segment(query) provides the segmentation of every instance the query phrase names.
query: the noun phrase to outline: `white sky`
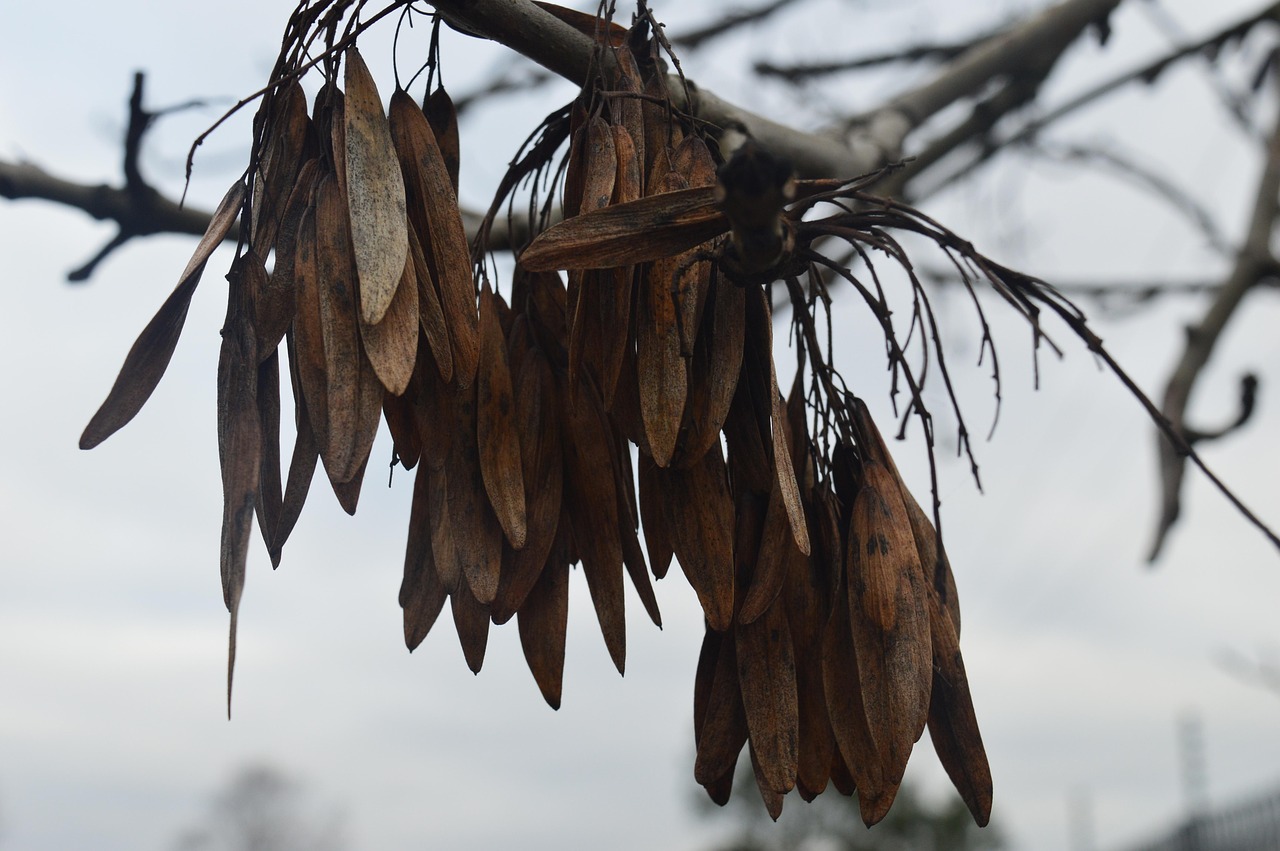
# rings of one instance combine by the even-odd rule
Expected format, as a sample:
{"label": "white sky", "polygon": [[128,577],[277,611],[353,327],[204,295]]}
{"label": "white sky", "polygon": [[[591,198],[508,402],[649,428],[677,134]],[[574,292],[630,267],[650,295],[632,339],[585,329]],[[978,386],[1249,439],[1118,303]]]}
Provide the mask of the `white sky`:
{"label": "white sky", "polygon": [[[618,848],[694,851],[720,827],[697,818],[690,717],[693,674],[702,628],[696,601],[677,570],[657,586],[666,629],[654,630],[630,594],[627,676],[619,679],[606,655],[581,579],[575,572],[563,710],[549,711],[525,669],[514,626],[493,629],[482,675],[467,672],[446,614],[412,657],[403,650],[397,601],[412,475],[397,475],[392,489],[372,464],[356,518],[346,518],[319,479],[276,574],[255,543],[242,611],[234,721],[227,722],[223,700],[226,622],[216,564],[221,501],[214,429],[214,380],[227,254],[212,259],[169,373],[140,417],[100,448],[83,454],[75,444],[138,332],[175,283],[195,240],[171,236],[139,241],[110,257],[86,287],[62,281],[112,235],[111,227],[44,203],[0,204],[0,534],[0,848],[163,849],[201,816],[209,795],[245,762],[267,761],[304,780],[317,798],[341,809],[352,849]],[[1204,720],[1210,799],[1220,804],[1280,781],[1280,696],[1238,681],[1215,661],[1223,650],[1280,654],[1280,557],[1197,476],[1190,476],[1183,523],[1157,571],[1141,565],[1156,513],[1153,437],[1137,404],[1061,331],[1067,361],[1042,358],[1042,391],[1032,396],[1026,331],[989,301],[1007,383],[999,431],[980,451],[986,495],[977,495],[961,462],[943,464],[944,524],[966,617],[963,647],[996,783],[996,818],[1019,849],[1067,849],[1070,801],[1089,798],[1098,848],[1114,847],[1159,829],[1181,810],[1176,723],[1187,712]],[[2,3],[8,37],[0,58],[0,157],[29,158],[57,173],[88,181],[118,181],[122,119],[134,69],[146,69],[151,108],[198,97],[241,97],[266,80],[289,2],[56,4]],[[992,252],[1046,278],[1219,274],[1199,237],[1125,187],[1041,163],[1001,171],[926,208]],[[1070,123],[1059,138],[1112,139],[1168,168],[1240,232],[1259,158],[1228,129],[1197,75],[1184,72]],[[1261,515],[1279,523],[1280,298],[1256,294],[1219,348],[1192,411],[1208,419],[1233,413],[1239,373],[1257,370],[1263,386],[1255,421],[1205,456]],[[867,3],[812,0],[774,29],[745,35],[689,71],[720,94],[784,117],[803,107],[770,86],[735,79],[723,64],[743,55],[823,55],[810,11],[824,9],[858,51],[976,28],[994,4],[908,2],[889,20]],[[482,204],[527,129],[571,89],[504,100],[464,125],[463,200]],[[1185,298],[1099,329],[1143,386],[1156,393],[1201,302]],[[952,334],[952,365],[975,432],[983,434],[991,412],[987,369],[974,369],[976,330],[965,298],[945,293],[936,303]],[[1132,11],[1116,16],[1113,49],[1080,51],[1049,90],[1059,98],[1154,49],[1149,20]],[[840,356],[851,384],[887,419],[882,346],[850,299],[843,311]],[[208,110],[165,119],[151,138],[143,171],[170,194],[179,190],[185,146],[216,114]],[[209,209],[242,167],[245,121],[207,141],[198,158],[191,200]],[[483,44],[449,34],[444,78],[456,95],[503,59]],[[1188,27],[1256,7],[1256,2],[1168,4]],[[925,738],[909,773],[932,794],[952,794]],[[387,26],[362,51],[388,91],[390,86]],[[918,493],[928,485],[921,448],[912,441],[897,456]],[[707,15],[666,4],[657,7],[673,27]],[[847,96],[865,106],[881,96],[864,88]],[[384,435],[373,459],[391,455]]]}

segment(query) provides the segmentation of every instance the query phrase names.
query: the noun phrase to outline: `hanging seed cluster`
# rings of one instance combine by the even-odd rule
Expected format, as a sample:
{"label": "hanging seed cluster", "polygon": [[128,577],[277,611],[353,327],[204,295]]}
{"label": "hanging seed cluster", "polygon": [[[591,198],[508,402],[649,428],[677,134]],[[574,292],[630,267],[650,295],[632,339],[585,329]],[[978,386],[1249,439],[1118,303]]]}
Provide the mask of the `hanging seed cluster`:
{"label": "hanging seed cluster", "polygon": [[[868,825],[887,814],[914,744],[927,726],[940,759],[979,825],[990,817],[991,780],[958,646],[960,619],[954,580],[933,519],[906,489],[877,426],[829,362],[831,329],[820,324],[829,278],[849,281],[884,327],[889,361],[933,443],[918,376],[898,343],[877,277],[866,285],[848,266],[877,252],[911,269],[890,228],[922,234],[1031,316],[1025,282],[921,214],[867,194],[869,181],[794,181],[786,164],[750,141],[726,160],[712,136],[673,107],[660,39],[643,15],[630,30],[547,6],[600,42],[598,75],[571,106],[549,118],[506,176],[472,253],[457,202],[459,147],[455,112],[442,87],[421,104],[397,87],[386,108],[352,37],[333,47],[336,20],[323,3],[294,13],[292,45],[257,116],[251,170],[226,195],[175,290],[139,338],[80,445],[93,447],[136,415],[167,367],[205,261],[239,221],[218,372],[218,435],[224,495],[220,569],[231,626],[228,697],[246,558],[254,518],[275,566],[320,466],[342,507],[354,514],[380,419],[390,428],[398,462],[415,473],[400,602],[408,648],[420,645],[448,601],[466,663],[480,670],[490,626],[515,618],[529,669],[551,707],[561,701],[570,569],[580,564],[608,651],[620,673],[625,662],[624,574],[655,625],[662,623],[652,585],[676,561],[699,598],[707,622],[694,685],[695,778],[719,804],[727,801],[738,756],[747,747],[764,802],[775,819],[792,788],[809,801],[829,786],[858,798]],[[564,218],[519,253],[507,300],[491,286],[482,258],[495,213],[517,184],[559,168]],[[800,364],[785,396],[775,368],[770,283],[776,280],[788,295]],[[297,80],[306,34],[329,27],[324,86],[310,104]],[[288,369],[297,439],[282,468],[280,383]],[[834,260],[812,245],[831,236],[849,246],[849,257]],[[916,298],[911,327],[932,327],[926,299]]]}

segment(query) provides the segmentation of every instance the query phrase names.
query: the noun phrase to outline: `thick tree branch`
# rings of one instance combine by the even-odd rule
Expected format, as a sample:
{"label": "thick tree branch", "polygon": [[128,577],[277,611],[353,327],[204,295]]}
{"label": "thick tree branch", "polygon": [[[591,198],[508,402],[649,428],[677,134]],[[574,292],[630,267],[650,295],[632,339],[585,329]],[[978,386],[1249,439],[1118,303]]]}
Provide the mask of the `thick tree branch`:
{"label": "thick tree branch", "polygon": [[[1032,69],[1042,74],[1089,23],[1105,16],[1120,0],[1066,0],[957,58],[939,70],[937,77],[925,86],[900,95],[880,109],[860,117],[855,128],[842,132],[805,132],[759,116],[692,84],[689,104],[677,103],[701,119],[721,127],[742,127],[768,147],[790,158],[802,177],[850,176],[865,173],[901,158],[903,141],[920,123],[953,100],[974,94],[995,76],[1026,74]],[[439,0],[434,5],[452,26],[468,33],[500,42],[553,72],[581,85],[597,59],[607,65],[613,60],[609,53],[598,54],[592,39],[526,0]],[[0,196],[12,199],[39,198],[76,207],[96,218],[113,220],[121,226],[119,242],[141,235],[164,232],[203,234],[210,214],[186,208],[145,186],[143,190],[78,184],[55,177],[30,164],[0,162]],[[678,99],[683,97],[683,87],[671,86]],[[135,115],[149,117],[140,107]]]}

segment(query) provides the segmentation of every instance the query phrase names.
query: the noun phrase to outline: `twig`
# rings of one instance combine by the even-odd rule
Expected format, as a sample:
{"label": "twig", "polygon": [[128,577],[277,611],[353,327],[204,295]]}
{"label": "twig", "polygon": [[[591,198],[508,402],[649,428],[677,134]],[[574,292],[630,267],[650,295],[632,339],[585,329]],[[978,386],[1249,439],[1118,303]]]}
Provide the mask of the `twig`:
{"label": "twig", "polygon": [[705,26],[671,39],[672,44],[676,47],[684,49],[697,48],[706,42],[726,34],[739,27],[763,21],[776,12],[796,2],[796,0],[773,0],[753,9],[731,11],[720,19]]}

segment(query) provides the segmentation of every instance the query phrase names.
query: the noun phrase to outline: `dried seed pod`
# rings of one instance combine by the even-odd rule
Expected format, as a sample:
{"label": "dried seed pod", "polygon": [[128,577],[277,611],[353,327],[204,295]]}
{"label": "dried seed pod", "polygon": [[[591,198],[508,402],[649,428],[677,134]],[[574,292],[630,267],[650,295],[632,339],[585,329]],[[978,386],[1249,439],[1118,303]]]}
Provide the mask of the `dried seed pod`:
{"label": "dried seed pod", "polygon": [[353,480],[357,471],[367,460],[381,412],[382,387],[360,346],[357,326],[356,275],[347,220],[347,210],[336,179],[326,175],[317,187],[315,217],[318,302],[323,343],[328,409],[327,441],[321,446],[321,456],[332,482],[339,485]]}
{"label": "dried seed pod", "polygon": [[625,623],[623,581],[623,559],[614,468],[608,441],[609,428],[594,387],[589,380],[584,382],[575,405],[570,401],[567,383],[557,374],[557,389],[562,427],[562,446],[565,465],[564,496],[566,510],[559,522],[572,518],[571,531],[582,561],[583,570],[606,644],[615,665],[621,674],[625,665]]}
{"label": "dried seed pod", "polygon": [[454,366],[449,332],[436,286],[427,260],[415,230],[411,229],[409,235],[410,255],[418,288],[419,318],[420,325],[431,352],[437,370],[442,380],[447,383],[452,380]]}
{"label": "dried seed pod", "polygon": [[[637,374],[640,392],[640,407],[650,450],[658,467],[667,467],[675,451],[687,395],[687,366],[682,356],[678,316],[671,287],[681,261],[679,255],[654,261],[642,282],[637,319]],[[673,191],[681,188],[684,178],[672,173],[667,179],[667,187]]]}
{"label": "dried seed pod", "polygon": [[748,725],[739,684],[736,642],[733,632],[726,632],[720,641],[709,693],[698,737],[694,773],[695,781],[711,790],[726,775],[732,775],[742,748],[748,741]]}
{"label": "dried seed pod", "polygon": [[405,470],[412,470],[417,464],[421,456],[421,447],[420,427],[416,420],[416,408],[412,399],[408,395],[394,396],[386,393],[383,402],[383,416],[393,440],[394,451],[393,462],[399,462]]}
{"label": "dried seed pod", "polygon": [[410,213],[409,219],[420,240],[437,287],[453,350],[454,378],[465,388],[474,380],[479,357],[478,320],[469,252],[460,213],[448,170],[428,120],[407,93],[397,90],[392,96],[389,115],[391,132],[401,167]]}
{"label": "dried seed pod", "polygon": [[638,460],[639,507],[650,566],[654,576],[659,579],[665,577],[674,553],[671,542],[670,532],[666,525],[664,502],[666,497],[662,490],[662,475],[648,454],[640,453]]}
{"label": "dried seed pod", "polygon": [[[634,284],[636,276],[634,266],[625,266],[606,271],[598,291],[600,331],[603,349],[601,372],[602,393],[607,410],[612,408],[617,385],[625,358],[625,350],[634,344],[630,326]],[[612,128],[617,169],[615,178],[613,203],[618,204],[631,202],[641,197],[641,182],[638,158],[632,138],[625,126],[616,123]]]}
{"label": "dried seed pod", "polygon": [[799,756],[799,723],[795,656],[790,629],[784,605],[776,600],[759,618],[749,623],[735,622],[739,683],[761,790],[782,795],[794,788]]}
{"label": "dried seed pod", "polygon": [[606,268],[656,261],[693,248],[728,231],[728,221],[716,207],[714,186],[663,192],[623,205],[615,205],[566,219],[543,232],[520,254],[519,261],[529,271]]}
{"label": "dried seed pod", "polygon": [[[680,315],[679,323],[682,352],[687,356],[692,353],[707,297],[712,264],[710,254],[705,249],[701,251],[694,250],[681,255],[676,298]],[[705,142],[699,136],[690,136],[684,140],[674,152],[672,162],[673,171],[684,176],[689,187],[716,185],[716,164]]]}
{"label": "dried seed pod", "polygon": [[561,701],[568,606],[569,562],[562,552],[563,547],[552,547],[550,557],[516,614],[521,644],[527,663],[544,698],[553,709],[559,709]]}
{"label": "dried seed pod", "polygon": [[311,434],[317,448],[326,452],[329,439],[329,414],[327,370],[320,302],[320,275],[318,265],[315,202],[314,196],[305,211],[299,226],[293,274],[296,288],[296,310],[293,322],[291,360],[296,363],[297,393],[304,401]]}
{"label": "dried seed pod", "polygon": [[723,457],[718,446],[713,446],[698,463],[686,469],[657,470],[662,487],[665,525],[676,556],[687,578],[697,594],[708,622],[713,629],[726,630],[732,625],[734,609],[734,507]]}
{"label": "dried seed pod", "polygon": [[432,549],[429,489],[431,476],[428,468],[423,464],[416,474],[410,515],[403,576],[399,594],[399,603],[403,610],[404,635],[407,647],[412,652],[427,635],[441,611],[448,593],[439,579]]}
{"label": "dried seed pod", "polygon": [[690,363],[689,393],[686,408],[686,439],[677,464],[684,465],[697,460],[719,437],[729,415],[742,368],[745,328],[745,291],[713,273],[707,288],[710,311],[703,316],[704,328],[698,336]]}
{"label": "dried seed pod", "polygon": [[952,622],[948,611],[935,594],[930,597],[930,627],[934,668],[928,722],[931,739],[940,761],[979,827],[986,826],[989,820],[992,803],[992,780],[989,765],[978,726],[959,644],[958,630]]}
{"label": "dried seed pod", "polygon": [[721,646],[726,634],[706,626],[695,673],[694,694],[694,739],[696,748],[700,742],[702,728],[710,705],[715,673],[717,669]]}
{"label": "dried seed pod", "polygon": [[273,569],[279,565],[279,553],[273,542],[282,508],[282,492],[280,439],[280,369],[278,349],[257,366],[255,400],[259,421],[261,453],[256,508],[259,529],[272,560]]}
{"label": "dried seed pod", "polygon": [[522,472],[520,440],[516,425],[509,364],[507,360],[505,340],[497,316],[497,298],[486,282],[480,296],[480,358],[477,385],[476,411],[479,463],[484,487],[494,512],[510,545],[517,550],[525,546],[527,533],[525,491]]}
{"label": "dried seed pod", "polygon": [[422,108],[436,140],[455,195],[457,195],[459,187],[460,159],[460,143],[456,107],[442,85],[425,96]]}
{"label": "dried seed pod", "polygon": [[[445,459],[444,467],[447,476],[448,518],[451,526],[454,552],[458,567],[472,596],[486,608],[496,595],[501,564],[502,530],[486,497],[478,445],[476,384],[459,391],[453,398],[454,410],[452,447]],[[454,588],[454,595],[462,592]]]}
{"label": "dried seed pod", "polygon": [[483,663],[486,650],[490,623],[488,607],[477,600],[466,583],[461,583],[450,595],[451,608],[455,626],[467,665],[473,673],[479,673]]}
{"label": "dried seed pod", "polygon": [[522,362],[513,390],[516,429],[522,437],[520,442],[523,486],[527,513],[527,535],[525,545],[521,550],[504,549],[503,562],[497,595],[492,606],[492,613],[495,623],[503,623],[520,608],[536,582],[551,554],[562,509],[564,465],[558,407],[553,376],[544,356],[535,347],[528,347],[520,358]]}
{"label": "dried seed pod", "polygon": [[784,794],[769,787],[770,782],[754,744],[749,743],[749,755],[758,790],[768,813],[773,821],[777,821],[781,814],[784,803]]}
{"label": "dried seed pod", "polygon": [[382,320],[374,325],[367,324],[361,311],[359,329],[363,350],[379,379],[390,395],[399,396],[407,389],[416,361],[419,332],[419,288],[413,256],[408,255],[402,278]]}
{"label": "dried seed pod", "polygon": [[895,479],[885,466],[872,458],[863,457],[863,483],[852,506],[846,558],[848,600],[853,638],[858,658],[859,681],[884,783],[884,798],[873,808],[876,821],[887,811],[903,773],[913,744],[922,733],[928,714],[933,670],[927,607],[927,593],[911,527]]}
{"label": "dried seed pod", "polygon": [[786,609],[795,659],[798,725],[797,789],[806,800],[811,800],[823,791],[829,780],[835,743],[823,688],[822,653],[823,629],[830,615],[830,568],[817,549],[807,558],[791,547],[786,556],[786,573],[781,600]]}
{"label": "dried seed pod", "polygon": [[427,511],[430,524],[431,545],[439,581],[446,592],[452,594],[465,584],[461,561],[458,554],[455,532],[462,534],[462,529],[456,527],[450,515],[449,502],[450,481],[447,468],[443,465],[437,468],[424,463],[423,467],[428,473],[428,502]]}
{"label": "dried seed pod", "polygon": [[[827,711],[837,748],[833,756],[831,780],[842,793],[856,785],[863,819],[869,825],[879,820],[875,817],[885,796],[885,783],[881,763],[868,719],[864,693],[860,686],[860,659],[855,649],[848,606],[838,598],[822,635],[822,674]],[[842,776],[841,770],[851,772],[854,783],[847,783],[847,775]]]}
{"label": "dried seed pod", "polygon": [[275,245],[287,202],[297,182],[299,171],[305,160],[309,122],[305,92],[296,79],[281,88],[270,102],[268,124],[260,138],[258,170],[255,176],[251,210],[252,221],[250,243],[255,252],[265,257]]}
{"label": "dried seed pod", "polygon": [[183,327],[192,296],[208,258],[230,231],[243,203],[245,191],[243,183],[237,181],[228,191],[214,212],[209,225],[181,276],[178,284],[133,344],[106,399],[91,419],[78,442],[81,449],[92,449],[129,422],[147,401],[166,370]]}
{"label": "dried seed pod", "polygon": [[217,429],[223,488],[223,510],[220,563],[224,600],[231,615],[228,658],[227,695],[229,715],[235,656],[238,609],[245,579],[245,566],[260,477],[261,429],[255,400],[258,362],[255,339],[250,321],[251,309],[242,276],[233,272],[229,277],[228,311],[224,327],[218,369]]}
{"label": "dried seed pod", "polygon": [[741,624],[750,624],[762,615],[774,602],[781,591],[786,574],[789,550],[793,548],[786,513],[779,490],[776,486],[769,497],[759,540],[758,552],[750,571],[750,581],[736,620]]}
{"label": "dried seed pod", "polygon": [[406,195],[405,185],[389,126],[376,85],[357,48],[353,46],[346,51],[345,81],[346,95],[344,108],[346,200],[349,204],[351,236],[359,282],[360,316],[366,325],[376,325],[382,321],[402,280],[408,254]]}
{"label": "dried seed pod", "polygon": [[290,370],[295,400],[295,419],[296,435],[280,512],[275,531],[271,538],[270,554],[273,565],[279,565],[282,549],[300,516],[319,458],[318,445],[313,433],[306,398],[302,392],[296,350],[291,332],[287,338],[289,353]]}

